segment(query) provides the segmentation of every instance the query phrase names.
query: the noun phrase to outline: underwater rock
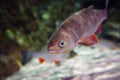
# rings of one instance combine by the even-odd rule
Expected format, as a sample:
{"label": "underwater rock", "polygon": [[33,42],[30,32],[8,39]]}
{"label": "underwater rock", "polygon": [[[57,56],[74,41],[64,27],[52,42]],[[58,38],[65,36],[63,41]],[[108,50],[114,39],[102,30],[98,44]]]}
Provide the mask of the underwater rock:
{"label": "underwater rock", "polygon": [[22,48],[20,47],[18,43],[13,40],[7,39],[8,40],[4,40],[0,41],[2,42],[0,45],[0,80],[3,80],[9,76],[13,75],[13,74],[19,70],[21,65],[20,63],[22,59],[22,57],[20,53],[20,52]]}
{"label": "underwater rock", "polygon": [[0,55],[0,80],[5,80],[5,78],[13,74],[19,70],[20,68],[20,67],[15,59],[8,57],[7,57],[4,55]]}

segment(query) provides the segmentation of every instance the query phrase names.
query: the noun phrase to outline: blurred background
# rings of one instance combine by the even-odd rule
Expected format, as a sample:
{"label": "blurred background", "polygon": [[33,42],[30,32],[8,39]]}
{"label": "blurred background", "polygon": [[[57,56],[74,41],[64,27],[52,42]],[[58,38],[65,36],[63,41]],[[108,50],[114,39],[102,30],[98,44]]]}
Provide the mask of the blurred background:
{"label": "blurred background", "polygon": [[[25,50],[30,51],[39,51],[43,49],[46,45],[48,40],[52,34],[63,20],[64,20],[70,15],[75,12],[80,10],[81,9],[90,5],[94,5],[95,7],[93,8],[102,9],[105,7],[104,3],[101,2],[105,0],[98,0],[94,1],[90,0],[0,0],[0,46],[0,75],[1,79],[5,77],[7,77],[19,70],[22,66],[21,62],[22,58],[21,51]],[[96,34],[100,37],[98,38],[103,38],[114,42],[120,45],[120,0],[109,0],[108,13],[108,20],[103,23],[102,31],[100,34]]]}

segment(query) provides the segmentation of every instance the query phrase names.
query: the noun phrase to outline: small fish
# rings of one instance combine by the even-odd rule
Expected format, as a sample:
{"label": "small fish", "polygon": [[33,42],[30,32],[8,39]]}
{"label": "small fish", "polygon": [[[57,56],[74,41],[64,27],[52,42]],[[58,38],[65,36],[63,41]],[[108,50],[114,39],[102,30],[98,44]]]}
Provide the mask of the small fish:
{"label": "small fish", "polygon": [[60,65],[62,61],[63,61],[69,58],[69,54],[50,54],[45,50],[43,51],[35,52],[21,51],[21,53],[22,59],[21,64],[24,65],[28,62],[33,58],[38,58],[38,62],[41,64],[45,62],[50,62],[51,64],[51,62],[55,64],[56,65]]}
{"label": "small fish", "polygon": [[[100,26],[102,22],[107,19],[107,12],[106,8],[104,9],[94,9],[90,6],[91,7],[85,8],[75,13],[70,16],[64,21],[63,21],[59,27],[54,33],[51,37],[48,42],[47,49],[48,52],[52,54],[67,53],[71,51],[75,46],[79,44],[80,45],[84,45],[89,46],[94,44],[98,42],[98,39],[96,35],[95,36],[95,32],[99,29],[99,24]],[[108,0],[106,0],[106,7],[108,3]]]}
{"label": "small fish", "polygon": [[41,64],[45,62],[52,62],[56,65],[59,65],[62,61],[67,59],[69,56],[69,54],[50,54],[45,50],[46,51],[35,52],[29,53],[31,57],[32,56],[34,58],[38,58],[39,63]]}

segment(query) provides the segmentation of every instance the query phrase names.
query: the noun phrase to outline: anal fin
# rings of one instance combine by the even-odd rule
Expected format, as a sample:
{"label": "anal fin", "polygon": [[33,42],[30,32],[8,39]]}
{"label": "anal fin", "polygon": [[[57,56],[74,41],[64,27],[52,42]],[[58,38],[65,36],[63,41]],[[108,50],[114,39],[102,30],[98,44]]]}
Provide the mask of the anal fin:
{"label": "anal fin", "polygon": [[45,59],[41,57],[38,59],[40,64],[44,63],[45,61]]}

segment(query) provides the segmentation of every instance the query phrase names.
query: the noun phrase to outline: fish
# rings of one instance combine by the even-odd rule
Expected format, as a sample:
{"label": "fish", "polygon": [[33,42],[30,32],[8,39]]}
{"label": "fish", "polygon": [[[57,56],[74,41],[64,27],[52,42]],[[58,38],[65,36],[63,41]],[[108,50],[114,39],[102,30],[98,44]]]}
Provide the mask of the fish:
{"label": "fish", "polygon": [[42,64],[46,62],[47,64],[47,62],[52,63],[58,66],[64,61],[69,58],[69,54],[49,54],[45,49],[44,51],[34,52],[31,53],[31,56],[35,58],[39,58],[38,59],[39,64]]}
{"label": "fish", "polygon": [[78,45],[81,45],[90,46],[95,44],[98,43],[98,39],[96,35],[95,34],[97,31],[100,32],[102,22],[107,19],[107,10],[108,0],[106,0],[106,8],[104,9],[93,9],[93,6],[90,6],[81,10],[77,12],[76,12],[70,16],[60,24],[60,25],[50,38],[47,44],[47,46],[45,51],[35,52],[27,53],[25,52],[23,56],[25,56],[23,60],[23,64],[24,63],[28,62],[31,58],[38,58],[39,63],[41,64],[45,62],[54,62],[56,65],[62,62],[63,62],[70,57],[70,54],[66,54],[64,53],[68,53],[72,50]]}
{"label": "fish", "polygon": [[101,29],[99,27],[102,23],[104,21],[107,19],[107,10],[108,0],[106,0],[106,8],[104,9],[93,9],[93,6],[90,6],[79,11],[74,13],[74,14],[71,15],[60,24],[60,25],[50,38],[47,44],[47,49],[48,53],[53,54],[63,54],[68,53],[72,50],[78,45],[81,45],[90,46],[95,44],[98,43],[98,39],[96,35],[95,34],[96,31],[100,31],[97,29]]}
{"label": "fish", "polygon": [[67,59],[68,59],[69,55],[70,54],[49,54],[46,50],[42,50],[42,51],[35,52],[21,51],[22,59],[22,60],[21,64],[24,65],[29,62],[32,58],[37,58],[37,59],[40,65],[41,64],[42,64],[46,62],[52,63],[56,65],[59,65],[60,64]]}

